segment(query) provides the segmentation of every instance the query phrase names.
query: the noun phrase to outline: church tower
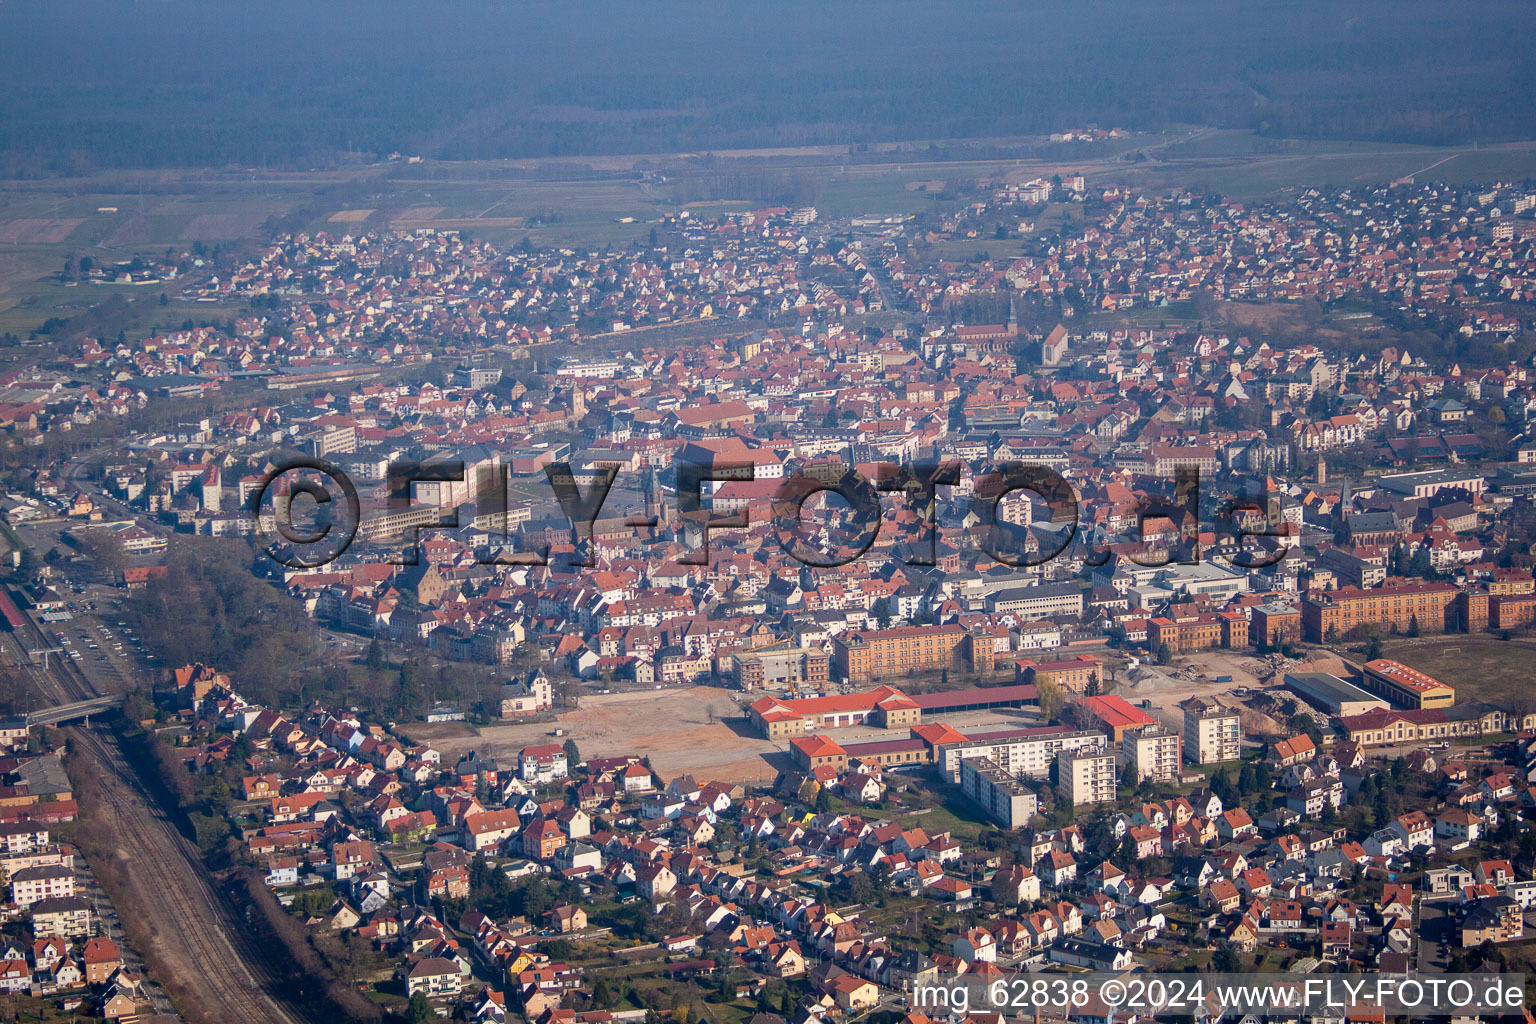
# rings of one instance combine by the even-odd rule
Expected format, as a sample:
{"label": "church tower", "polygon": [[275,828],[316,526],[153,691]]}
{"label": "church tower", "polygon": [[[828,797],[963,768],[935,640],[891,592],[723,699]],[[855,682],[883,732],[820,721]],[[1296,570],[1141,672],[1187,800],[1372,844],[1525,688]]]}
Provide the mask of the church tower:
{"label": "church tower", "polygon": [[646,519],[655,523],[657,531],[662,529],[668,524],[667,507],[662,495],[660,485],[654,467],[647,466],[644,473],[643,481],[644,515]]}

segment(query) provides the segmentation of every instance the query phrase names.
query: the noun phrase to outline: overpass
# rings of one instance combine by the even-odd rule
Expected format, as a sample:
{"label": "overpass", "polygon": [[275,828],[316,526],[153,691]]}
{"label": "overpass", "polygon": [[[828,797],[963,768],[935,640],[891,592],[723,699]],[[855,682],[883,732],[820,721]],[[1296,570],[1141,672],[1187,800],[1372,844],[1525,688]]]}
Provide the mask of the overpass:
{"label": "overpass", "polygon": [[125,699],[121,694],[105,696],[31,712],[26,716],[28,728],[58,724],[104,713],[112,709],[121,707]]}

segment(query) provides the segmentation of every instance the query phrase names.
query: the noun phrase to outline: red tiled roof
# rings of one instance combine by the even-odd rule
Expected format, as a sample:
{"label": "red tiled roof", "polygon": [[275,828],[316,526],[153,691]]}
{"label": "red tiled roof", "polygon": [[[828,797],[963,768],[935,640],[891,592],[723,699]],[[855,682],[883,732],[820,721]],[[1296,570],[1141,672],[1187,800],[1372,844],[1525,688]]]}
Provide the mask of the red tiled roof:
{"label": "red tiled roof", "polygon": [[1143,711],[1132,706],[1121,697],[1113,695],[1086,697],[1081,702],[1097,718],[1112,728],[1119,728],[1158,724],[1157,720]]}

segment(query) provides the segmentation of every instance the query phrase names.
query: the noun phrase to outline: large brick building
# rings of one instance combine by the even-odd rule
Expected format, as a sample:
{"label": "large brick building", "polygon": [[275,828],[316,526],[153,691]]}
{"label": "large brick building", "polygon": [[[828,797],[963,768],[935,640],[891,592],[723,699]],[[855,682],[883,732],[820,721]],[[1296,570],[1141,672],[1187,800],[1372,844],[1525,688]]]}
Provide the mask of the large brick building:
{"label": "large brick building", "polygon": [[1015,677],[1018,682],[1032,684],[1042,677],[1048,677],[1060,690],[1081,695],[1098,691],[1102,688],[1103,676],[1103,666],[1101,661],[1093,655],[1082,654],[1072,658],[1043,661],[1020,659],[1015,661]]}
{"label": "large brick building", "polygon": [[869,725],[892,729],[909,728],[922,722],[925,715],[953,713],[983,709],[1020,707],[1036,701],[1036,688],[1028,683],[910,695],[888,685],[861,692],[797,699],[763,696],[748,707],[749,720],[762,736],[775,740],[807,735],[820,730]]}
{"label": "large brick building", "polygon": [[1302,633],[1300,609],[1293,605],[1279,604],[1266,604],[1252,608],[1249,634],[1252,643],[1256,646],[1278,647],[1284,644],[1300,641]]}
{"label": "large brick building", "polygon": [[737,685],[742,690],[807,687],[815,689],[824,686],[828,680],[829,660],[823,650],[798,648],[787,641],[764,647],[733,652],[730,657],[730,673]]}
{"label": "large brick building", "polygon": [[1148,621],[1148,647],[1155,651],[1166,645],[1173,652],[1206,650],[1217,647],[1243,647],[1248,645],[1249,625],[1247,617],[1239,611],[1222,611],[1185,615],[1172,619],[1160,616]]}
{"label": "large brick building", "polygon": [[1343,637],[1357,626],[1368,625],[1405,632],[1417,625],[1420,630],[1431,632],[1444,631],[1455,617],[1454,605],[1459,589],[1451,584],[1426,584],[1389,585],[1365,590],[1347,587],[1304,598],[1301,607],[1303,634],[1308,641],[1317,642]]}
{"label": "large brick building", "polygon": [[859,630],[833,638],[833,667],[838,677],[856,683],[864,683],[883,678],[902,676],[915,671],[941,670],[948,667],[962,652],[961,646],[968,636],[968,630],[962,625],[953,624],[944,626],[905,626],[882,630]]}
{"label": "large brick building", "polygon": [[1497,629],[1515,628],[1536,621],[1536,593],[1492,595],[1488,600],[1489,612],[1487,624],[1490,628]]}

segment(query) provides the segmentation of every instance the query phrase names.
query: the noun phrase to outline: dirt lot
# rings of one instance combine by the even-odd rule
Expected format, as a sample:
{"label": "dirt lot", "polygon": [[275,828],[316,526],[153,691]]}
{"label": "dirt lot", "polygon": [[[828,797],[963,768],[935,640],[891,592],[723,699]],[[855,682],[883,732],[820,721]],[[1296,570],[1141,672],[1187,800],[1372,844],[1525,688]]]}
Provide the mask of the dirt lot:
{"label": "dirt lot", "polygon": [[[749,732],[734,690],[703,686],[582,697],[579,709],[560,715],[557,727],[547,723],[484,726],[477,736],[462,728],[444,729],[449,734],[429,741],[448,758],[470,749],[511,762],[523,746],[574,739],[583,758],[629,754],[645,755],[664,778],[684,772],[725,781],[770,781],[780,769],[788,766],[787,744],[771,742]],[[565,737],[555,738],[550,735],[554,727],[565,729]],[[424,740],[431,734],[417,729]]]}
{"label": "dirt lot", "polygon": [[[791,766],[788,743],[767,741],[751,731],[738,701],[744,694],[719,687],[700,686],[582,697],[579,709],[560,715],[557,723],[506,724],[474,729],[460,722],[412,727],[410,738],[430,743],[448,759],[472,749],[510,763],[523,746],[574,739],[583,758],[633,753],[647,757],[663,778],[685,772],[720,781],[771,781],[779,771]],[[964,731],[986,732],[1036,724],[1034,713],[1017,709],[969,712],[936,718]],[[840,744],[906,738],[906,730],[861,727],[823,731]],[[550,735],[556,727],[566,731],[561,738]]]}
{"label": "dirt lot", "polygon": [[[1152,701],[1151,713],[1171,729],[1182,729],[1182,713],[1177,706],[1192,695],[1221,698],[1237,689],[1263,686],[1279,682],[1285,671],[1292,670],[1341,673],[1343,664],[1336,658],[1319,652],[1304,662],[1289,662],[1278,655],[1257,657],[1220,649],[1177,657],[1171,666],[1144,664],[1132,673],[1121,672],[1116,685],[1111,691],[1134,703],[1146,700]],[[1245,717],[1245,727],[1261,733],[1273,731],[1274,725],[1256,715],[1251,722]],[[1231,675],[1230,682],[1216,682],[1216,676]],[[1235,707],[1240,703],[1229,698],[1222,702]]]}

